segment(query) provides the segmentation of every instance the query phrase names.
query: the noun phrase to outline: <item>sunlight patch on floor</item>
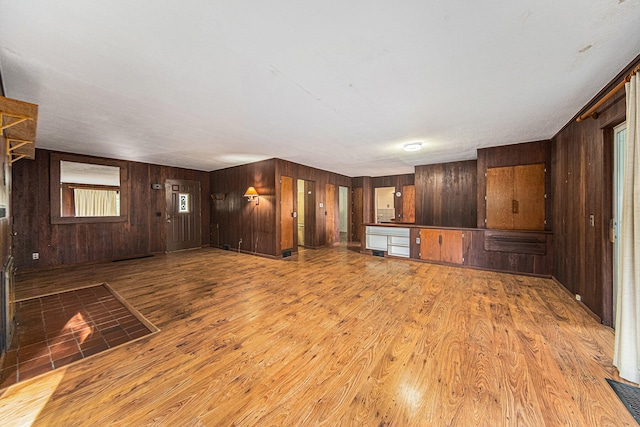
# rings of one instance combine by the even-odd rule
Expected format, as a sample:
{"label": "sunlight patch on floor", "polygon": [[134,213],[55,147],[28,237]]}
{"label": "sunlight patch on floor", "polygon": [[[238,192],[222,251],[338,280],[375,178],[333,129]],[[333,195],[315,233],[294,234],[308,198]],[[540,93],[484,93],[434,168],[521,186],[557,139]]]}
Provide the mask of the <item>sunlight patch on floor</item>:
{"label": "sunlight patch on floor", "polygon": [[51,372],[49,375],[43,375],[32,381],[27,381],[23,383],[19,383],[5,390],[2,396],[2,405],[0,405],[0,417],[3,427],[23,426],[31,426],[35,421],[48,402],[66,373],[67,368],[62,368]]}

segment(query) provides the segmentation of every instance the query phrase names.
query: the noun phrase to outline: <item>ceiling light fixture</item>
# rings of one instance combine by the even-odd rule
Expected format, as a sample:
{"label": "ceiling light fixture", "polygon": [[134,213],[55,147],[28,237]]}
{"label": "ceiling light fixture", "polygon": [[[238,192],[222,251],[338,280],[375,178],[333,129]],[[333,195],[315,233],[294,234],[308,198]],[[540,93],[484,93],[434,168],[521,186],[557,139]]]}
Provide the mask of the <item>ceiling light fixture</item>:
{"label": "ceiling light fixture", "polygon": [[413,143],[408,143],[404,145],[404,150],[408,152],[417,151],[421,149],[422,147],[422,143],[420,142],[411,142]]}

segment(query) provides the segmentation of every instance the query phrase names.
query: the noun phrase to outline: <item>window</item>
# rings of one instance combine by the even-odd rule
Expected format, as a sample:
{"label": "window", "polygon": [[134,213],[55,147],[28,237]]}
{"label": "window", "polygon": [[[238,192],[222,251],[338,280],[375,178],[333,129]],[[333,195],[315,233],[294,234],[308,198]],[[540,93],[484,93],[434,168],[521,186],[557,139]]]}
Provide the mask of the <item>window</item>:
{"label": "window", "polygon": [[189,203],[189,194],[187,193],[179,193],[179,200],[178,213],[188,213],[190,212]]}
{"label": "window", "polygon": [[52,153],[50,164],[51,223],[55,224],[97,222],[119,222],[127,220],[127,208],[128,185],[127,162],[121,161]]}

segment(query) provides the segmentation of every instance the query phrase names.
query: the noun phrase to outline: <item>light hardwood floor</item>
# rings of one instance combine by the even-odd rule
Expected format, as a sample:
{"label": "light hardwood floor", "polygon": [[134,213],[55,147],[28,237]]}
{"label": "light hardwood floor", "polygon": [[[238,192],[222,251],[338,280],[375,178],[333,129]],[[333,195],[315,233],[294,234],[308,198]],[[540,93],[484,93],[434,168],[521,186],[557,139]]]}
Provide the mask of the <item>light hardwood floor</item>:
{"label": "light hardwood floor", "polygon": [[612,366],[613,330],[597,323],[564,291],[550,280],[365,256],[343,246],[303,252],[289,260],[273,260],[209,248],[129,261],[18,275],[18,299],[105,281],[162,331],[158,333],[12,387],[0,392],[0,426],[12,421],[35,420],[34,425],[74,426],[139,425],[193,426],[238,425],[505,426],[630,426],[637,425],[604,379],[617,376]]}

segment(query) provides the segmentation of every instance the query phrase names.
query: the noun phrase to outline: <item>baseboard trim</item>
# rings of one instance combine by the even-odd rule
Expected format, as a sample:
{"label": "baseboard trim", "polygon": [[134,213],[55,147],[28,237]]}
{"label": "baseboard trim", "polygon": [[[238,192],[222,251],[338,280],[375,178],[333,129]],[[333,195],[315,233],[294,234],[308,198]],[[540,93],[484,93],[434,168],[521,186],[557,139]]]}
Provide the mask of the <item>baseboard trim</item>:
{"label": "baseboard trim", "polygon": [[587,306],[581,301],[578,301],[573,293],[558,280],[555,276],[551,276],[551,280],[555,282],[559,287],[567,293],[575,303],[579,306],[588,314],[600,323],[602,324],[602,319],[594,312]]}

